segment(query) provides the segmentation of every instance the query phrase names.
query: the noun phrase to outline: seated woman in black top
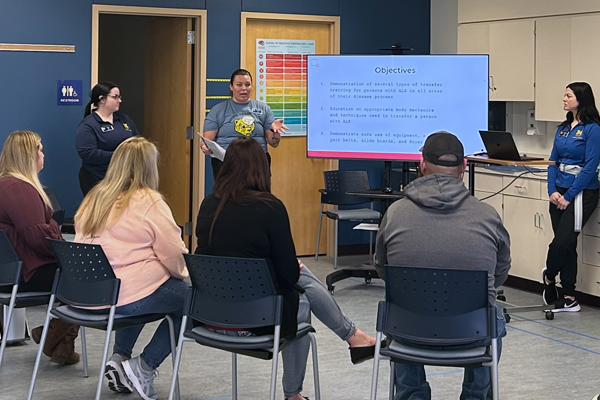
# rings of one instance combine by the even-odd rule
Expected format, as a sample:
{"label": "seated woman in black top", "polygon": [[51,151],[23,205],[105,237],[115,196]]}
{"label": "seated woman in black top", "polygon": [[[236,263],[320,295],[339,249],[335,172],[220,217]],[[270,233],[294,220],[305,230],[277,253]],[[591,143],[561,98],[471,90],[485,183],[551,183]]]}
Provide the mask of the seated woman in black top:
{"label": "seated woman in black top", "polygon": [[[269,167],[264,151],[257,141],[248,137],[241,137],[233,140],[228,148],[212,193],[203,200],[198,216],[196,232],[198,243],[197,254],[266,259],[272,274],[275,286],[284,299],[284,311],[281,335],[286,338],[294,338],[298,322],[309,322],[311,312],[342,339],[349,343],[353,364],[373,357],[375,339],[356,328],[341,311],[333,298],[321,282],[302,264],[297,260],[287,212],[282,202],[271,194]],[[284,373],[283,382],[284,396],[290,400],[302,400],[301,393],[309,349],[309,338],[305,336],[295,341],[282,351]],[[303,293],[299,294],[298,285]]]}

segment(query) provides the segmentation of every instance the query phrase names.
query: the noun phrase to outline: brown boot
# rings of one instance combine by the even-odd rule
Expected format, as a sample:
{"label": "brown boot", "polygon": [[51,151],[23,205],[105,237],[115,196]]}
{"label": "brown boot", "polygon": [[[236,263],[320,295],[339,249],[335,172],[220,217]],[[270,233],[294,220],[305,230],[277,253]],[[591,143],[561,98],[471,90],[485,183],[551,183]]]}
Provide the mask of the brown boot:
{"label": "brown boot", "polygon": [[78,325],[69,324],[71,327],[60,342],[56,346],[52,352],[50,361],[54,362],[60,365],[71,365],[75,364],[79,362],[80,358],[79,354],[74,351],[75,344],[74,342],[77,337],[79,329]]}
{"label": "brown boot", "polygon": [[[67,323],[55,318],[50,320],[46,340],[44,345],[43,352],[46,356],[51,357],[55,348],[71,330],[75,325]],[[39,326],[31,330],[31,336],[35,343],[39,344],[42,336],[43,326]]]}

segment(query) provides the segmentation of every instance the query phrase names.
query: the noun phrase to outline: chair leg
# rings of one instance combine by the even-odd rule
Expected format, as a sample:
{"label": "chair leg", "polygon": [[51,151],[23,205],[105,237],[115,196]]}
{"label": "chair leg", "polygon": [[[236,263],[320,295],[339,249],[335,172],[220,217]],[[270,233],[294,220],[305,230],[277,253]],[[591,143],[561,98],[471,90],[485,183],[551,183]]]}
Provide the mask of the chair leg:
{"label": "chair leg", "polygon": [[319,221],[317,238],[316,247],[315,257],[315,261],[318,261],[319,250],[320,244],[320,236],[321,232],[322,222],[324,207],[323,203],[321,203],[321,207],[319,217]]}
{"label": "chair leg", "polygon": [[[174,323],[172,318],[168,315],[166,315],[165,318],[167,320],[169,327],[169,333],[171,348],[171,352],[173,365],[175,364],[176,344],[176,339],[174,329]],[[176,400],[180,400],[180,395],[179,384],[178,379],[176,379]]]}
{"label": "chair leg", "polygon": [[334,269],[337,269],[338,251],[338,226],[339,220],[337,219],[335,220],[334,229]]}
{"label": "chair leg", "polygon": [[174,357],[173,374],[169,396],[169,400],[173,400],[174,395],[176,386],[179,390],[178,381],[178,372],[180,364],[183,344],[184,340],[184,334],[187,323],[187,315],[183,315],[182,321],[176,352]]}
{"label": "chair leg", "polygon": [[238,395],[237,388],[237,354],[233,352],[232,353],[232,400],[237,400],[237,393]]}
{"label": "chair leg", "polygon": [[1,365],[7,341],[9,329],[16,300],[16,296],[18,288],[18,285],[13,285],[10,303],[9,303],[7,312],[4,315],[3,331],[2,340],[0,346],[0,367]]}
{"label": "chair leg", "polygon": [[373,266],[374,262],[373,261],[373,251],[372,247],[373,241],[373,233],[371,230],[369,233],[369,261],[371,266]]}
{"label": "chair leg", "polygon": [[308,335],[310,339],[311,343],[311,348],[313,367],[313,376],[314,380],[315,398],[317,400],[321,400],[320,387],[320,382],[318,364],[317,345],[315,336],[311,331]]}
{"label": "chair leg", "polygon": [[28,396],[28,400],[32,399],[38,371],[40,362],[41,356],[48,332],[48,328],[51,315],[50,312],[53,306],[55,297],[52,293],[49,303],[43,328],[42,335],[40,341],[33,372],[31,380],[30,385]]}
{"label": "chair leg", "polygon": [[280,325],[276,325],[274,330],[273,351],[271,378],[270,395],[269,400],[275,400],[275,396],[277,375],[277,371],[278,359],[280,344],[280,329],[281,329]]}
{"label": "chair leg", "polygon": [[114,318],[116,310],[116,306],[112,305],[110,309],[108,322],[106,331],[106,335],[103,354],[102,360],[100,366],[99,380],[97,387],[95,400],[100,400],[100,398],[105,369],[105,367],[108,357],[108,353],[110,342],[111,334],[114,322]]}
{"label": "chair leg", "polygon": [[390,367],[389,388],[389,400],[393,400],[395,393],[395,364],[391,359],[390,361]]}
{"label": "chair leg", "polygon": [[374,357],[373,369],[372,376],[371,389],[371,393],[370,400],[376,400],[377,387],[378,383],[378,377],[380,357],[380,353],[382,336],[382,332],[377,332],[376,339],[376,343]]}
{"label": "chair leg", "polygon": [[492,354],[491,373],[492,399],[497,400],[499,399],[499,389],[498,385],[499,381],[498,370],[498,351],[497,338],[493,338],[491,344],[492,348],[491,351]]}
{"label": "chair leg", "polygon": [[89,377],[87,351],[85,332],[85,327],[81,326],[80,327],[80,334],[82,349],[83,372],[84,377],[87,378]]}

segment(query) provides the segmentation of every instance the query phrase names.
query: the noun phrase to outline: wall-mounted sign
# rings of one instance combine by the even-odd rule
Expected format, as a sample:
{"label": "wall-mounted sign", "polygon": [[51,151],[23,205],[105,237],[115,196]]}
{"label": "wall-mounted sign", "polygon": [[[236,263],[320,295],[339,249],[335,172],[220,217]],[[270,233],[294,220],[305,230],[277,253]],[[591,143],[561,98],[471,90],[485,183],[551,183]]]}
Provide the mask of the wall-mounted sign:
{"label": "wall-mounted sign", "polygon": [[315,40],[260,39],[256,40],[256,68],[255,87],[257,88],[256,99],[266,103],[271,107],[275,118],[283,118],[285,124],[289,129],[284,136],[306,136],[307,111],[306,102],[306,88],[307,54],[315,54]]}
{"label": "wall-mounted sign", "polygon": [[82,80],[57,80],[57,105],[82,105],[82,86],[83,88]]}

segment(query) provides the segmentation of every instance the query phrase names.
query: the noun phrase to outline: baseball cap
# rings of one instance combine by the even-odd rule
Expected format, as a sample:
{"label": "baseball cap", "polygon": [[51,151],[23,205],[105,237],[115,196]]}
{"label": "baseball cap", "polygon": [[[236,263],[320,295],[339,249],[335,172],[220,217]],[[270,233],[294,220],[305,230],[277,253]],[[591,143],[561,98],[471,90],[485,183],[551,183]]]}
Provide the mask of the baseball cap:
{"label": "baseball cap", "polygon": [[[454,135],[448,132],[442,131],[441,131],[430,134],[427,138],[421,150],[424,159],[436,165],[447,166],[457,166],[462,164],[464,159],[464,147],[458,138]],[[455,159],[450,159],[453,157],[443,157],[446,159],[440,160],[441,156],[455,156]]]}

